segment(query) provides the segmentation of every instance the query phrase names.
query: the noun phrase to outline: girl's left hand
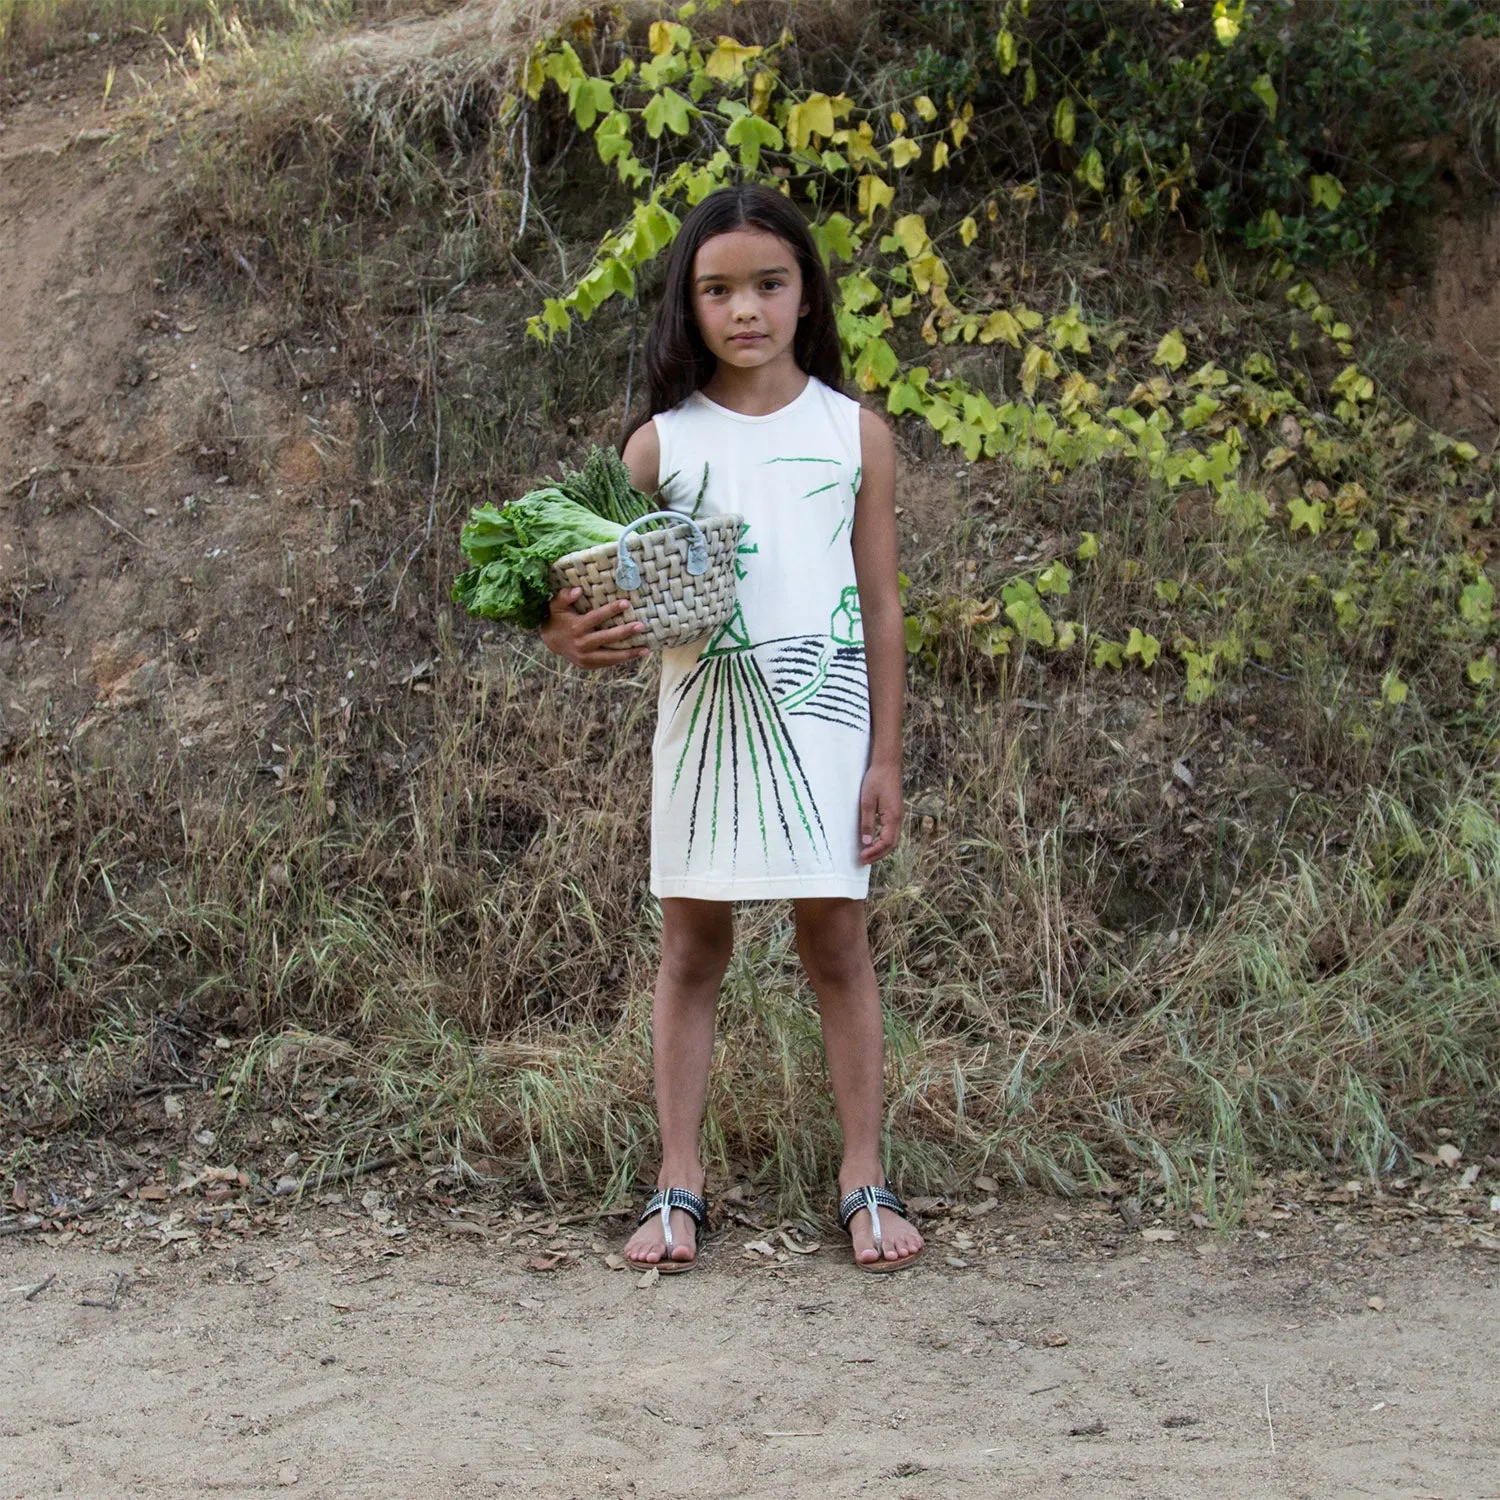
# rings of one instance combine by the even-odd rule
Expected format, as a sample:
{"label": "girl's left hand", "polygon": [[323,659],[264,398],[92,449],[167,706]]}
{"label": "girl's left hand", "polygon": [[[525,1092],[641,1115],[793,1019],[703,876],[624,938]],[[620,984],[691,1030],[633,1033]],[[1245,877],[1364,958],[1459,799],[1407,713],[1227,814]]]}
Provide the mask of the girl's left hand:
{"label": "girl's left hand", "polygon": [[860,795],[860,864],[871,864],[888,855],[898,843],[903,813],[900,768],[872,764],[865,773]]}

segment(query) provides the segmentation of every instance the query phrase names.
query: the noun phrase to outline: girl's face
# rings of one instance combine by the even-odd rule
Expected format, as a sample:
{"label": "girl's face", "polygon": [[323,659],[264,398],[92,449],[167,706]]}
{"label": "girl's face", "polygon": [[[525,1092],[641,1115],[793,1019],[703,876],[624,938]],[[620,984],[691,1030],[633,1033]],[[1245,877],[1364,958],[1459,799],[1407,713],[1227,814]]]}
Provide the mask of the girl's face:
{"label": "girl's face", "polygon": [[802,279],[795,252],[789,244],[773,233],[753,228],[743,228],[713,236],[696,251],[692,274],[692,306],[703,341],[718,361],[748,372],[784,360],[795,361],[794,342],[799,319],[809,310],[803,298]]}

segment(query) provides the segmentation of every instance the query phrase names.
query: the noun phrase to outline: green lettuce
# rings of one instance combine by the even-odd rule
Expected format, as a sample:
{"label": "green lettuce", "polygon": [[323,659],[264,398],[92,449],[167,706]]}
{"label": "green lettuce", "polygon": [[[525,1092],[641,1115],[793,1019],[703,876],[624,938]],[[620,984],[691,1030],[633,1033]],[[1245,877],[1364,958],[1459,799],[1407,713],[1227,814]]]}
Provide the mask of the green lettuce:
{"label": "green lettuce", "polygon": [[531,492],[499,508],[490,503],[475,507],[459,538],[462,550],[474,566],[454,579],[451,598],[475,616],[536,629],[547,616],[553,591],[549,576],[550,565],[563,555],[618,540],[625,528],[572,499],[557,486]]}

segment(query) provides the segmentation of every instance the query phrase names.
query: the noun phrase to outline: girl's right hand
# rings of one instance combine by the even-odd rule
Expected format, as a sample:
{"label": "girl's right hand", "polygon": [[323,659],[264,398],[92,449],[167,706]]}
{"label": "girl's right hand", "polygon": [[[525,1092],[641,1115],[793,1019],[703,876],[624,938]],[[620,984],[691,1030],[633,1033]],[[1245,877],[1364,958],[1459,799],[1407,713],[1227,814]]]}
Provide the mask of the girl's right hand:
{"label": "girl's right hand", "polygon": [[616,643],[627,642],[645,630],[644,624],[637,621],[623,624],[611,623],[630,606],[624,599],[614,600],[586,613],[575,613],[571,606],[583,591],[575,587],[558,593],[551,599],[549,617],[541,627],[541,639],[548,648],[576,666],[589,669],[615,666],[640,659],[650,653],[646,647],[620,649]]}

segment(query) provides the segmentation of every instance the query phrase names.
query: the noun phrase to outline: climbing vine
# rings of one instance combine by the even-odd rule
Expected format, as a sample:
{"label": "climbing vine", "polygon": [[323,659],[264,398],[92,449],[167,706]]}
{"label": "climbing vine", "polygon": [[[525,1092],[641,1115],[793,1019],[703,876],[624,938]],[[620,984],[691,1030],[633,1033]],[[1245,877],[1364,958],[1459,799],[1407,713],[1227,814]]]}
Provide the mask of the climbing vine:
{"label": "climbing vine", "polygon": [[[1231,369],[1193,354],[1191,334],[1176,327],[1143,346],[1129,328],[1096,320],[1079,297],[1047,310],[1016,300],[989,304],[954,269],[980,237],[1000,235],[1006,214],[1028,214],[1042,192],[1039,182],[996,184],[979,167],[933,199],[975,138],[975,103],[917,93],[894,108],[792,86],[779,64],[795,39],[787,29],[773,45],[746,44],[716,28],[698,34],[687,22],[723,9],[712,0],[652,21],[636,49],[625,33],[603,46],[590,16],[534,50],[525,65],[523,110],[554,94],[632,198],[628,216],[600,242],[588,268],[528,322],[529,333],[551,344],[615,297],[635,298],[641,273],[672,243],[684,210],[727,181],[759,180],[808,202],[815,240],[836,281],[838,328],[852,380],[896,417],[916,416],[972,464],[997,458],[1055,480],[1088,464],[1124,464],[1167,491],[1193,490],[1209,502],[1232,570],[1275,530],[1309,554],[1300,589],[1342,631],[1390,625],[1410,587],[1395,577],[1429,565],[1411,545],[1424,503],[1372,498],[1368,480],[1385,465],[1421,469],[1458,514],[1493,525],[1495,464],[1470,445],[1418,427],[1355,361],[1354,332],[1285,253],[1269,245],[1265,276],[1285,284],[1289,349],[1320,339],[1346,363],[1322,392],[1263,349]],[[1144,618],[1118,640],[1066,614],[1075,568],[1097,567],[1102,538],[1085,532],[1070,562],[1048,557],[1006,584],[999,599],[958,599],[908,607],[907,648],[933,660],[936,642],[955,630],[978,655],[992,659],[1021,649],[1073,653],[1094,670],[1153,670],[1169,648],[1185,672],[1185,700],[1202,704],[1246,657],[1272,661],[1277,643],[1254,636],[1232,594],[1156,579],[1153,605],[1171,624]],[[1482,695],[1497,684],[1497,610],[1482,546],[1445,550],[1434,589],[1443,609],[1438,631],[1468,648],[1467,682]],[[989,53],[1028,103],[1039,87],[1018,29],[1026,4],[1003,7]],[[991,392],[951,371],[948,347],[1004,345],[1014,354],[1009,388]],[[1227,46],[1244,22],[1244,3],[1215,0],[1215,27]],[[1050,118],[1058,142],[1073,143],[1079,106],[1064,94]],[[1100,192],[1107,185],[1097,145],[1079,158],[1077,180]],[[1384,702],[1398,708],[1409,694],[1394,661],[1383,678]],[[1139,181],[1121,188],[1128,213],[1143,212]],[[1325,175],[1309,191],[1331,202],[1343,188]],[[1151,182],[1153,202],[1170,186],[1170,171]]]}

